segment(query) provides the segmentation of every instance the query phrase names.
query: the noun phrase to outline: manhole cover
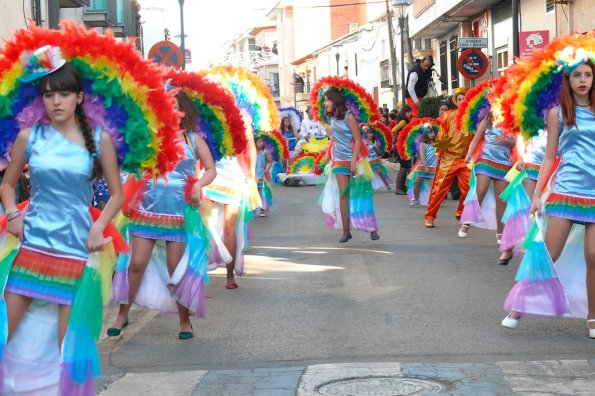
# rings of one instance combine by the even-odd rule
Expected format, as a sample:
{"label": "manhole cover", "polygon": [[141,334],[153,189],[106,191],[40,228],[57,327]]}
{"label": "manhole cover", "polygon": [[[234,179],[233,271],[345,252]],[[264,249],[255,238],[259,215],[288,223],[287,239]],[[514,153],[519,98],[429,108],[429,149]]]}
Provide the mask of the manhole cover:
{"label": "manhole cover", "polygon": [[418,396],[428,395],[440,391],[444,389],[442,385],[438,383],[430,381],[411,378],[393,377],[374,377],[370,378],[355,378],[336,381],[322,385],[318,389],[319,394],[327,396],[403,396],[405,395]]}

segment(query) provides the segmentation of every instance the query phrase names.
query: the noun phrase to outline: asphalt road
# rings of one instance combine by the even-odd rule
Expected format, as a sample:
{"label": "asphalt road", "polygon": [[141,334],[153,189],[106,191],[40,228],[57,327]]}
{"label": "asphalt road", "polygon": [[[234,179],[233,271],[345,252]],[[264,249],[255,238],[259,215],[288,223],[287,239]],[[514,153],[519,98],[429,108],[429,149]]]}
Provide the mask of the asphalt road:
{"label": "asphalt road", "polygon": [[[255,219],[252,225],[251,245],[246,257],[248,274],[238,280],[239,289],[226,291],[224,271],[212,272],[206,319],[193,321],[195,338],[189,341],[177,340],[177,317],[137,308],[133,312],[131,324],[120,338],[101,341],[103,377],[98,386],[126,373],[270,367],[288,367],[292,365],[353,362],[468,362],[591,359],[595,350],[595,343],[586,337],[586,325],[580,320],[541,318],[525,318],[514,332],[500,327],[503,300],[511,287],[519,261],[516,257],[507,268],[496,265],[498,254],[495,233],[472,228],[467,239],[457,238],[458,225],[454,217],[455,202],[446,200],[438,215],[435,229],[424,229],[422,208],[409,208],[406,197],[378,191],[375,198],[381,240],[371,241],[368,234],[356,232],[350,243],[338,244],[340,234],[327,228],[316,202],[321,189],[317,187],[293,187],[273,186],[274,204],[269,217]],[[116,307],[108,307],[105,323],[110,324]]]}

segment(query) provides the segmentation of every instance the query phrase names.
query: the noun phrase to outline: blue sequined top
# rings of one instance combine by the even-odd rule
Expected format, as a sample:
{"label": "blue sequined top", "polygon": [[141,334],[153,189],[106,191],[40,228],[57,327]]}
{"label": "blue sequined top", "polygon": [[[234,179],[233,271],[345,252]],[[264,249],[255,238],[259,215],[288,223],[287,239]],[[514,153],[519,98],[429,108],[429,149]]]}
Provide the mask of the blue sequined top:
{"label": "blue sequined top", "polygon": [[495,138],[501,137],[503,132],[502,129],[495,127],[487,128],[484,135],[485,144],[480,158],[493,161],[502,164],[511,165],[511,146],[504,142],[497,142]]}
{"label": "blue sequined top", "polygon": [[255,173],[257,178],[260,179],[264,179],[265,175],[264,173],[267,165],[267,152],[266,150],[262,150],[261,152],[257,154],[256,165],[256,169]]}
{"label": "blue sequined top", "polygon": [[425,158],[427,163],[429,167],[436,167],[437,163],[436,148],[429,144],[424,143],[420,143],[425,146]]}
{"label": "blue sequined top", "polygon": [[378,158],[378,155],[376,151],[376,144],[374,143],[367,143],[366,146],[367,147],[369,152],[368,159],[370,161],[374,160]]}
{"label": "blue sequined top", "polygon": [[344,118],[341,120],[335,118],[331,118],[331,128],[330,126],[333,142],[333,160],[338,161],[351,161],[353,156],[353,150],[351,146],[351,141],[354,139],[348,123],[348,119],[349,111],[347,111]]}
{"label": "blue sequined top", "polygon": [[[86,259],[89,253],[86,244],[89,231],[92,225],[92,220],[89,212],[93,197],[93,182],[90,178],[92,170],[92,158],[87,149],[68,139],[49,124],[39,124],[32,127],[25,153],[25,158],[28,163],[31,183],[31,193],[29,207],[24,218],[24,239],[22,246],[51,253]],[[95,132],[96,148],[100,148],[101,129],[97,128]]]}
{"label": "blue sequined top", "polygon": [[190,138],[190,145],[184,144],[186,158],[180,161],[174,170],[167,174],[167,185],[163,177],[159,177],[155,184],[152,179],[146,182],[145,192],[143,198],[140,210],[156,214],[174,215],[183,216],[186,204],[185,197],[185,189],[188,178],[195,176],[196,160],[196,146],[194,134],[191,132],[187,134]]}

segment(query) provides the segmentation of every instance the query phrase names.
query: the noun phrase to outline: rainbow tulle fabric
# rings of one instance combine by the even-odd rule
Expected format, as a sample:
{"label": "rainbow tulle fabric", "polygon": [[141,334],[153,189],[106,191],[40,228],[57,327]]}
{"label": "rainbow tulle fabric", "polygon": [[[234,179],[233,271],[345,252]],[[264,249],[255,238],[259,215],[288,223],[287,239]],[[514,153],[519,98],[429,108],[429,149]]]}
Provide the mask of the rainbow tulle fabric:
{"label": "rainbow tulle fabric", "polygon": [[242,68],[227,66],[217,66],[205,71],[201,71],[206,77],[220,84],[226,89],[233,93],[236,104],[247,118],[244,122],[251,127],[253,133],[271,131],[278,127],[280,123],[278,111],[269,88],[254,74]]}
{"label": "rainbow tulle fabric", "polygon": [[487,79],[472,89],[466,94],[463,102],[457,112],[455,120],[456,129],[467,135],[470,133],[474,134],[481,120],[483,120],[490,110],[490,103],[488,99],[488,95],[492,89],[493,81]]}
{"label": "rainbow tulle fabric", "polygon": [[392,145],[393,139],[392,131],[383,123],[378,120],[372,122],[368,124],[368,128],[367,132],[370,132],[374,134],[378,148],[380,152],[384,152],[389,151]]}
{"label": "rainbow tulle fabric", "polygon": [[268,150],[271,155],[273,161],[280,161],[287,160],[290,155],[288,146],[287,141],[278,130],[273,130],[273,131],[259,135],[264,141],[266,149]]}
{"label": "rainbow tulle fabric", "polygon": [[49,45],[59,47],[64,58],[82,74],[85,95],[84,108],[92,128],[100,126],[110,134],[116,148],[119,162],[125,171],[135,173],[164,174],[173,169],[182,156],[182,149],[177,143],[177,127],[180,115],[173,110],[174,98],[163,87],[163,71],[142,58],[141,54],[134,49],[134,40],[119,41],[110,33],[102,36],[94,30],[89,30],[71,21],[63,21],[60,30],[51,30],[31,25],[26,29],[18,29],[0,50],[0,163],[0,167],[6,167],[10,150],[19,130],[45,120],[47,116],[35,81],[24,83],[17,79],[23,74],[22,54],[26,51],[33,51],[42,46]]}
{"label": "rainbow tulle fabric", "polygon": [[415,159],[419,152],[419,146],[423,132],[422,128],[425,123],[430,123],[436,134],[438,133],[440,126],[439,121],[433,118],[425,117],[427,118],[419,118],[413,119],[399,132],[396,145],[399,155],[401,159]]}
{"label": "rainbow tulle fabric", "polygon": [[316,155],[311,153],[301,153],[294,158],[289,165],[288,170],[288,174],[307,173],[313,173],[315,168],[315,163]]}
{"label": "rainbow tulle fabric", "polygon": [[506,189],[501,193],[500,197],[507,205],[502,217],[502,222],[504,225],[501,241],[500,250],[505,251],[520,246],[520,242],[524,240],[529,230],[530,222],[530,213],[531,201],[522,183],[528,177],[525,171],[518,172],[514,166],[505,178],[510,182]]}
{"label": "rainbow tulle fabric", "polygon": [[324,109],[324,94],[327,89],[331,87],[337,88],[345,99],[346,107],[356,118],[359,123],[368,123],[380,119],[378,112],[378,107],[369,93],[361,86],[353,81],[348,79],[330,76],[322,78],[315,84],[311,91],[310,102],[313,107],[313,113],[316,120],[321,121],[327,124],[330,123]]}
{"label": "rainbow tulle fabric", "polygon": [[245,151],[247,142],[244,123],[239,110],[235,103],[233,98],[227,91],[217,84],[208,80],[201,74],[171,69],[165,75],[170,84],[183,90],[191,99],[196,107],[199,116],[198,123],[195,130],[201,135],[209,147],[215,161],[219,160],[223,157],[233,157]]}

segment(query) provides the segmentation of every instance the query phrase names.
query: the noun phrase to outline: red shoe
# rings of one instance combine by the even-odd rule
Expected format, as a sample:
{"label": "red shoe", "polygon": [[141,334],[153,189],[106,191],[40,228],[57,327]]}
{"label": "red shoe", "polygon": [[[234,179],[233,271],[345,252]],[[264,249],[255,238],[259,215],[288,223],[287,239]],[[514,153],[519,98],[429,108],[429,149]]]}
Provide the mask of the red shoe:
{"label": "red shoe", "polygon": [[229,283],[226,285],[226,289],[235,289],[239,287],[235,282],[231,282],[233,283]]}

